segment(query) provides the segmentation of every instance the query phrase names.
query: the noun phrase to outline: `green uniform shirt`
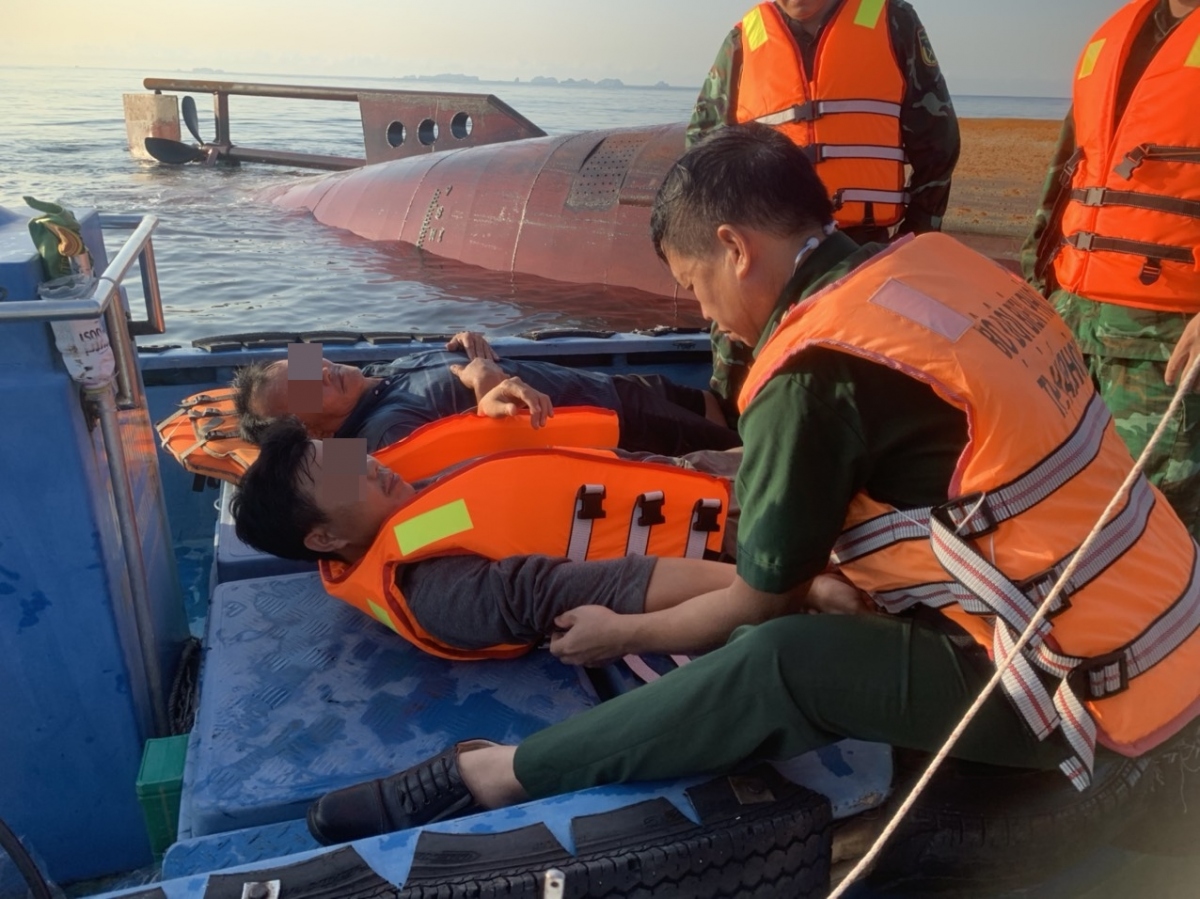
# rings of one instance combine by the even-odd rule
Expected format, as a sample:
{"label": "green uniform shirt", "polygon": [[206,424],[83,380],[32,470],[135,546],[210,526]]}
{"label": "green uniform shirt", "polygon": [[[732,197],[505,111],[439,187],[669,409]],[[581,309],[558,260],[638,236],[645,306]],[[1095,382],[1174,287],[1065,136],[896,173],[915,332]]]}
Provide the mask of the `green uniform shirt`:
{"label": "green uniform shirt", "polygon": [[[900,372],[836,350],[813,348],[802,352],[765,385],[740,421],[745,453],[736,484],[740,513],[737,572],[753,588],[770,593],[784,593],[824,571],[853,495],[865,490],[874,499],[908,509],[945,502],[953,472],[967,439],[966,416],[936,396],[930,387]],[[799,268],[783,292],[757,353],[789,307],[850,272],[881,250],[880,244],[860,247],[844,235],[834,234],[823,242]]]}

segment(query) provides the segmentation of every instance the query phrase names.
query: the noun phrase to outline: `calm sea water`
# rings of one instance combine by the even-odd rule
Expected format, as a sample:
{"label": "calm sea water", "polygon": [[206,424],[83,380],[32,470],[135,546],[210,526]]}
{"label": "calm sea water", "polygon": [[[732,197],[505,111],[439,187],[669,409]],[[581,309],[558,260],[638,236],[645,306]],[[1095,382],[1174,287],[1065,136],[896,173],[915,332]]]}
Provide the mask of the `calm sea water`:
{"label": "calm sea water", "polygon": [[[564,285],[522,276],[502,275],[439,259],[409,247],[382,246],[318,225],[305,215],[284,212],[255,200],[258,190],[312,173],[270,166],[172,168],[134,159],[127,150],[121,94],[142,91],[142,78],[173,73],[125,70],[0,68],[0,206],[21,207],[23,195],[112,212],[153,212],[163,220],[155,239],[169,332],[149,342],[186,342],[200,336],[251,330],[350,328],[446,331],[469,327],[503,335],[551,325],[628,328],[661,324],[699,324],[695,310],[646,302],[646,295],[631,291]],[[493,92],[550,133],[685,120],[695,97],[692,89],[620,90],[540,87],[517,84],[464,85],[226,73],[213,77],[277,83],[320,83],[388,88]],[[246,145],[345,155],[361,155],[361,129],[355,104],[232,97],[233,140]],[[1067,100],[962,96],[956,102],[962,116],[1062,118]],[[209,98],[197,96],[205,136],[212,135]]]}

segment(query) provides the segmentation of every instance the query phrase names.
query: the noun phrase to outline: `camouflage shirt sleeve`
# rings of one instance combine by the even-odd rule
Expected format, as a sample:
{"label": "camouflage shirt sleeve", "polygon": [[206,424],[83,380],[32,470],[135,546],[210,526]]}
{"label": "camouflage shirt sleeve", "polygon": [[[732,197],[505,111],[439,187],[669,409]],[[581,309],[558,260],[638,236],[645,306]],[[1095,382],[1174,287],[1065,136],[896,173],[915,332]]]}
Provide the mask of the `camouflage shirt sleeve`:
{"label": "camouflage shirt sleeve", "polygon": [[959,126],[950,95],[926,31],[911,6],[901,0],[891,0],[889,24],[896,57],[906,79],[906,91],[901,114],[902,139],[911,169],[908,190],[911,198],[905,216],[898,228],[898,234],[917,233],[940,230],[950,194],[952,174],[958,160],[960,149]]}
{"label": "camouflage shirt sleeve", "polygon": [[1064,120],[1057,145],[1054,151],[1043,186],[1041,198],[1034,219],[1032,228],[1021,249],[1020,261],[1023,275],[1034,288],[1047,295],[1052,291],[1044,271],[1040,271],[1038,263],[1039,248],[1043,240],[1057,240],[1057,234],[1046,234],[1063,193],[1062,175],[1065,168],[1077,149],[1073,120],[1073,110],[1070,110]]}
{"label": "camouflage shirt sleeve", "polygon": [[685,136],[685,145],[688,149],[708,133],[733,121],[733,111],[736,107],[734,74],[740,67],[741,48],[740,29],[734,28],[725,39],[699,93]]}
{"label": "camouflage shirt sleeve", "polygon": [[737,400],[753,361],[753,350],[744,344],[720,332],[714,324],[710,330],[713,360],[713,371],[710,381],[710,390],[717,397],[729,427],[736,427],[739,416]]}

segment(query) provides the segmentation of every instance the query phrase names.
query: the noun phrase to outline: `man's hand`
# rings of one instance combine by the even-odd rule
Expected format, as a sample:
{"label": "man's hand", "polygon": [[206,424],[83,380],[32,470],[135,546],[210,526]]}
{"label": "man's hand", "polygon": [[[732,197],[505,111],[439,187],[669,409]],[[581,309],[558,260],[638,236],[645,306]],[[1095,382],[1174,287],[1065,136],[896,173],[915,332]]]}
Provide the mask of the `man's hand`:
{"label": "man's hand", "polygon": [[464,385],[475,393],[477,402],[491,390],[509,376],[493,360],[477,357],[465,365],[455,364],[450,365],[450,370]]}
{"label": "man's hand", "polygon": [[812,581],[807,594],[802,601],[804,610],[817,613],[836,614],[859,614],[874,611],[875,605],[868,595],[856,587],[841,575],[827,573],[819,575]]}
{"label": "man's hand", "polygon": [[603,606],[593,605],[583,605],[568,611],[557,617],[554,622],[559,631],[551,636],[550,651],[563,663],[577,665],[599,665],[616,659],[626,654],[625,642],[627,638],[625,625],[631,616],[623,616]]}
{"label": "man's hand", "polygon": [[445,346],[446,350],[451,351],[461,350],[466,354],[469,360],[481,359],[495,361],[500,358],[482,334],[469,331],[463,331],[454,335]]}
{"label": "man's hand", "polygon": [[492,418],[502,418],[515,416],[526,407],[530,413],[532,427],[536,430],[544,426],[548,418],[553,416],[553,408],[549,397],[533,388],[517,377],[506,378],[479,400],[477,413]]}
{"label": "man's hand", "polygon": [[[1174,387],[1186,372],[1189,366],[1200,353],[1200,315],[1197,315],[1189,322],[1168,361],[1165,373],[1165,383]],[[1193,392],[1200,392],[1200,379],[1193,387]]]}

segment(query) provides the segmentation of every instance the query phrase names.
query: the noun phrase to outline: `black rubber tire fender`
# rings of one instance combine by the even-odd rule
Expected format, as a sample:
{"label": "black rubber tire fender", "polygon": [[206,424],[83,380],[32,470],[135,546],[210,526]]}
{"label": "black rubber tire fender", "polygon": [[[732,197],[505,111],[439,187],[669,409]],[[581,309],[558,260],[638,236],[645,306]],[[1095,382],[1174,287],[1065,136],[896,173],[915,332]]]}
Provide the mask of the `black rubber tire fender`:
{"label": "black rubber tire fender", "polygon": [[[890,888],[906,884],[928,891],[958,890],[986,883],[989,889],[1019,888],[1040,881],[1078,861],[1110,841],[1122,829],[1130,815],[1142,814],[1148,805],[1152,754],[1133,759],[1098,749],[1091,787],[1078,792],[1061,772],[1004,768],[948,759],[886,847],[870,878],[872,885]],[[906,795],[928,759],[923,754],[897,752],[897,788],[895,804]]]}
{"label": "black rubber tire fender", "polygon": [[[828,799],[785,780],[767,766],[748,775],[717,778],[697,788],[703,795],[688,791],[701,817],[700,825],[670,814],[628,818],[628,828],[593,827],[590,838],[576,829],[577,855],[545,853],[545,844],[526,840],[526,850],[497,848],[508,860],[487,870],[489,860],[481,856],[466,858],[476,852],[468,841],[452,839],[479,835],[441,835],[434,853],[460,864],[429,865],[418,844],[413,873],[399,892],[398,899],[463,899],[541,897],[544,871],[554,867],[565,873],[565,897],[696,897],[702,899],[729,897],[775,897],[779,899],[816,899],[828,893],[831,852],[831,817]],[[745,789],[739,783],[766,783],[769,800],[744,804],[726,801]]]}
{"label": "black rubber tire fender", "polygon": [[1200,721],[1194,721],[1179,735],[1153,754],[1153,766],[1146,774],[1149,797],[1146,810],[1127,819],[1122,830],[1112,841],[1115,846],[1148,855],[1175,857],[1200,855]]}

